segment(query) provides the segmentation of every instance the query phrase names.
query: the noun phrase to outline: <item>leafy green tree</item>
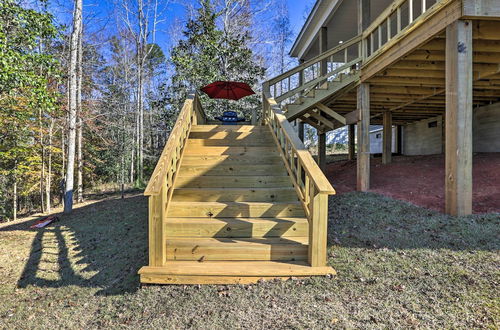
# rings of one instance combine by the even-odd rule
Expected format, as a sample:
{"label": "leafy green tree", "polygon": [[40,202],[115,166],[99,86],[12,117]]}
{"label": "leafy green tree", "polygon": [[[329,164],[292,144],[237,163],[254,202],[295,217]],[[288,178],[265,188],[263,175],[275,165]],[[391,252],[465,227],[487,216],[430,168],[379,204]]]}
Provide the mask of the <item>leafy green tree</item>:
{"label": "leafy green tree", "polygon": [[[5,191],[2,195],[4,199],[10,199],[12,206],[7,208],[1,217],[16,217],[18,193],[22,195],[32,192],[38,181],[38,171],[43,161],[38,150],[41,141],[37,141],[39,132],[44,129],[57,108],[57,85],[53,83],[58,79],[58,68],[57,63],[52,56],[44,52],[43,43],[56,37],[57,31],[53,24],[51,15],[22,7],[18,1],[12,0],[1,0],[0,6],[0,174],[9,178],[7,187],[11,189],[10,197]],[[4,185],[1,189],[7,189]]]}

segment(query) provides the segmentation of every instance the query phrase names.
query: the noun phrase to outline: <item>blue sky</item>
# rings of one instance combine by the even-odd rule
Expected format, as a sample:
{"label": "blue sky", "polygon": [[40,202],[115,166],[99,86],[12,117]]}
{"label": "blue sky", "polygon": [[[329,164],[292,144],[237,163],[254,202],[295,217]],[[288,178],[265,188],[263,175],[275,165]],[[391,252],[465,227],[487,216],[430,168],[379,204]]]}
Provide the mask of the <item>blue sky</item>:
{"label": "blue sky", "polygon": [[[120,4],[121,0],[83,0],[84,6],[84,16],[86,17],[87,29],[102,32],[102,25],[106,26],[106,29],[114,29],[115,24],[114,19],[115,15],[114,10],[114,3]],[[186,14],[184,4],[192,2],[194,0],[174,0],[169,6],[168,14],[165,23],[160,26],[160,31],[157,35],[157,42],[164,50],[168,49],[171,42],[169,34],[169,30],[171,25],[174,20],[179,20],[184,21]],[[287,0],[288,4],[291,24],[294,34],[294,38],[299,33],[307,14],[306,9],[311,7],[315,0]],[[65,23],[69,25],[71,18],[72,5],[73,1],[63,0],[53,0],[51,10],[56,17],[59,23]]]}

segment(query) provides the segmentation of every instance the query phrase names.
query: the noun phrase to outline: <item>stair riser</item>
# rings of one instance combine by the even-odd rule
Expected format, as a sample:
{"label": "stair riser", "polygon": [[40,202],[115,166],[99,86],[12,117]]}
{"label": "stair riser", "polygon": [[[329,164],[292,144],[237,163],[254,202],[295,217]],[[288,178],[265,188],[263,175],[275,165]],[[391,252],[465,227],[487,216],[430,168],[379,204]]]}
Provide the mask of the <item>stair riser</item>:
{"label": "stair riser", "polygon": [[167,240],[167,261],[186,261],[254,261],[300,261],[307,260],[308,250],[307,245],[292,244],[254,245],[238,244],[234,243],[222,244],[219,246],[197,246],[195,241],[192,245],[177,245]]}
{"label": "stair riser", "polygon": [[249,126],[227,125],[196,125],[191,128],[191,132],[213,132],[211,133],[218,132],[269,132],[268,126]]}
{"label": "stair riser", "polygon": [[235,176],[276,175],[284,176],[288,173],[283,165],[245,165],[227,166],[223,165],[205,166],[182,165],[178,175],[187,176],[229,176],[233,175]]}
{"label": "stair riser", "polygon": [[241,142],[254,141],[260,141],[264,142],[273,140],[272,136],[269,132],[265,133],[266,132],[191,132],[189,138],[195,140],[199,139],[212,140],[216,140],[237,141]]}
{"label": "stair riser", "polygon": [[247,176],[243,177],[229,176],[206,176],[202,177],[182,176],[178,176],[175,183],[177,188],[249,188],[247,189],[257,188],[293,187],[292,186],[289,176],[274,176],[270,177],[258,176]]}
{"label": "stair riser", "polygon": [[276,189],[254,190],[247,188],[246,189],[226,191],[215,191],[212,189],[208,190],[192,189],[176,189],[173,196],[173,201],[185,202],[189,201],[196,202],[271,202],[290,202],[298,200],[297,194],[294,189]]}
{"label": "stair riser", "polygon": [[182,165],[204,165],[208,166],[219,165],[231,165],[235,166],[246,165],[283,165],[282,157],[275,155],[268,156],[264,155],[257,159],[254,157],[248,157],[233,155],[235,156],[216,156],[218,155],[210,156],[194,156],[184,156],[182,160]]}
{"label": "stair riser", "polygon": [[253,141],[249,140],[249,141],[243,140],[245,141],[235,140],[215,140],[207,139],[209,140],[197,139],[189,139],[187,143],[187,147],[202,147],[225,146],[249,147],[264,147],[268,146],[273,142],[272,140],[266,141]]}
{"label": "stair riser", "polygon": [[198,205],[196,204],[189,207],[176,207],[174,204],[169,207],[168,217],[223,217],[230,217],[228,218],[240,217],[304,217],[304,212],[299,203],[295,204],[253,205],[242,204],[240,205],[220,205],[216,206],[204,205]]}
{"label": "stair riser", "polygon": [[227,221],[213,219],[194,221],[188,219],[183,222],[178,222],[174,223],[168,222],[165,227],[165,233],[166,237],[181,237],[204,238],[241,238],[264,237],[308,237],[308,224],[307,220],[297,222],[290,219],[289,221],[281,220],[255,221],[251,222],[244,219],[227,219]]}
{"label": "stair riser", "polygon": [[261,155],[265,154],[271,156],[279,156],[279,153],[276,147],[214,147],[188,146],[185,151],[184,155],[200,155],[204,156],[211,155],[232,155],[254,157],[258,158]]}

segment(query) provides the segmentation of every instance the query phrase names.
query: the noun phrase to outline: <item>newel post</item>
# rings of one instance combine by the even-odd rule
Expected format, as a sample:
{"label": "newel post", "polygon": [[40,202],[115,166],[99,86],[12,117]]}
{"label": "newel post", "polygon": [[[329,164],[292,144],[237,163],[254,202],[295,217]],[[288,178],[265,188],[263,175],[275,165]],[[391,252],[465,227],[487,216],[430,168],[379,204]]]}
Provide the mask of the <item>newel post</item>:
{"label": "newel post", "polygon": [[159,267],[163,266],[166,260],[166,241],[164,235],[164,227],[166,216],[166,211],[167,191],[165,183],[161,189],[159,194],[149,196],[149,222],[148,226],[149,246],[149,266],[154,267]]}
{"label": "newel post", "polygon": [[328,212],[328,194],[318,193],[313,197],[312,204],[312,211],[309,223],[309,257],[308,255],[309,264],[313,267],[322,267],[326,266],[327,258],[327,234]]}

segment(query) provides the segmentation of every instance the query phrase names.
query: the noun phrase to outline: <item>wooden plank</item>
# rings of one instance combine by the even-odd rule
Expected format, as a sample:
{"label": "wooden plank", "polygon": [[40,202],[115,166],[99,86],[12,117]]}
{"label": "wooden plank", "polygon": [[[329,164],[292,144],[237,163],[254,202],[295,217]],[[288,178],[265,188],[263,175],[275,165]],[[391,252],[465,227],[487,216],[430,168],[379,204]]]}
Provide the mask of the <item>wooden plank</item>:
{"label": "wooden plank", "polygon": [[307,218],[168,218],[166,222],[165,233],[165,237],[203,237],[208,238],[213,237],[217,238],[221,237],[232,238],[271,237],[308,237],[309,225]]}
{"label": "wooden plank", "polygon": [[355,126],[354,124],[350,124],[348,127],[348,159],[350,160],[354,160],[355,158]]}
{"label": "wooden plank", "polygon": [[497,0],[463,0],[463,12],[464,16],[471,18],[473,17],[478,18],[494,17],[498,19],[500,16],[500,2]]}
{"label": "wooden plank", "polygon": [[177,188],[174,193],[172,201],[212,202],[272,202],[277,201],[281,202],[298,200],[295,190],[291,187],[287,187],[285,188]]}
{"label": "wooden plank", "polygon": [[345,116],[346,120],[346,124],[348,124],[349,125],[358,123],[359,119],[359,115],[360,113],[358,109],[355,110],[346,114]]}
{"label": "wooden plank", "polygon": [[321,170],[322,170],[324,174],[326,171],[326,134],[323,132],[318,132],[318,165]]}
{"label": "wooden plank", "polygon": [[181,238],[167,238],[167,260],[186,261],[190,260],[197,261],[215,261],[219,260],[246,261],[254,261],[259,260],[268,261],[273,260],[294,261],[307,260],[308,246],[308,237],[289,237],[285,238]]}
{"label": "wooden plank", "polygon": [[209,188],[211,187],[216,188],[221,187],[232,188],[246,188],[250,189],[253,188],[276,187],[292,187],[292,183],[288,175],[280,176],[274,175],[272,176],[245,176],[241,177],[233,176],[202,176],[198,177],[186,176],[178,176],[174,186],[177,188]]}
{"label": "wooden plank", "polygon": [[320,114],[314,110],[310,110],[306,115],[309,115],[309,118],[312,117],[318,121],[323,126],[325,126],[329,128],[330,129],[334,129],[335,126],[334,125],[331,121],[324,117]]}
{"label": "wooden plank", "polygon": [[345,117],[339,114],[333,110],[322,103],[319,103],[315,105],[317,108],[331,117],[339,122],[344,125],[346,125],[346,121]]}
{"label": "wooden plank", "polygon": [[232,131],[210,132],[199,132],[191,131],[189,138],[192,139],[199,139],[222,140],[232,140],[244,142],[249,141],[272,141],[272,138],[269,132],[258,130],[260,131],[238,132]]}
{"label": "wooden plank", "polygon": [[278,152],[274,146],[258,147],[240,147],[236,146],[224,147],[225,146],[217,147],[201,147],[189,146],[185,151],[185,155],[201,155],[205,156],[210,155],[237,155],[242,156],[257,157],[263,154],[276,154]]}
{"label": "wooden plank", "polygon": [[358,140],[357,174],[357,187],[358,191],[365,192],[369,190],[370,184],[370,139],[369,135],[370,127],[370,85],[363,83],[358,86],[358,104],[359,116],[360,116],[357,129],[358,135],[357,142]]}
{"label": "wooden plank", "polygon": [[387,111],[383,113],[383,144],[382,163],[385,164],[390,164],[392,161],[392,113],[389,111]]}
{"label": "wooden plank", "polygon": [[260,175],[264,176],[275,175],[282,176],[286,175],[286,170],[283,166],[283,164],[259,165],[252,164],[246,165],[245,164],[239,165],[227,165],[223,164],[221,165],[183,165],[179,171],[179,176],[246,176],[244,175],[251,176]]}
{"label": "wooden plank", "polygon": [[269,155],[265,153],[257,158],[253,157],[234,155],[207,155],[209,156],[201,155],[185,155],[182,160],[182,165],[201,165],[199,164],[208,165],[243,165],[258,164],[262,165],[277,164],[282,164],[281,157],[280,159],[279,155],[274,153]]}
{"label": "wooden plank", "polygon": [[263,132],[261,131],[269,132],[268,128],[264,126],[242,125],[196,125],[192,127],[191,132],[210,132],[214,133],[219,132],[243,132],[241,133],[250,132]]}
{"label": "wooden plank", "polygon": [[328,195],[324,194],[317,194],[313,199],[313,214],[310,222],[309,237],[309,245],[308,258],[309,262],[312,267],[322,267],[326,266],[327,256],[327,233],[328,211]]}
{"label": "wooden plank", "polygon": [[456,216],[472,214],[472,103],[473,99],[472,90],[473,75],[472,70],[473,51],[472,36],[472,22],[467,20],[459,20],[450,25],[446,31],[446,70],[446,146],[446,185],[445,189],[446,213]]}
{"label": "wooden plank", "polygon": [[293,203],[281,202],[267,203],[257,202],[176,202],[172,202],[168,212],[168,217],[227,217],[231,218],[238,217],[304,217],[305,215],[302,205],[298,202]]}
{"label": "wooden plank", "polygon": [[266,140],[260,139],[261,140],[253,139],[244,140],[224,139],[195,139],[191,138],[187,140],[186,146],[190,148],[191,147],[203,147],[222,146],[226,146],[249,147],[264,147],[268,146],[271,140],[270,139]]}

